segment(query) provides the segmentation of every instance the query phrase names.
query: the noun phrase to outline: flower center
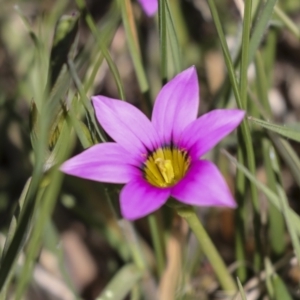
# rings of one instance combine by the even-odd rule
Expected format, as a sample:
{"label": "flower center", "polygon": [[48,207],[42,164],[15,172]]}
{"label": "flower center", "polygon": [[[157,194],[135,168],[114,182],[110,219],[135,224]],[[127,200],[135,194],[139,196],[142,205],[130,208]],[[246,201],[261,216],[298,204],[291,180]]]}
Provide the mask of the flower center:
{"label": "flower center", "polygon": [[145,178],[148,182],[154,186],[161,187],[166,187],[175,185],[179,180],[183,178],[187,171],[190,165],[190,158],[187,152],[179,149],[175,147],[165,147],[157,149],[148,156],[143,168]]}

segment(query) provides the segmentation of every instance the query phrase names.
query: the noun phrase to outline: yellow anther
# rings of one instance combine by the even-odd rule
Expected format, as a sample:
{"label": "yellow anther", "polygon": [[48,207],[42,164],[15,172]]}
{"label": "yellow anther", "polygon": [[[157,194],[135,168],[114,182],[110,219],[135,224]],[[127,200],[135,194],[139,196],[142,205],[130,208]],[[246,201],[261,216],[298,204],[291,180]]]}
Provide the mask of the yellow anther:
{"label": "yellow anther", "polygon": [[161,158],[156,158],[155,161],[166,183],[169,184],[173,182],[175,176],[174,175],[174,171],[172,163],[170,160],[165,160]]}
{"label": "yellow anther", "polygon": [[166,187],[171,186],[175,184],[184,177],[189,168],[190,164],[190,158],[185,150],[180,150],[177,148],[166,147],[164,148],[160,148],[151,153],[144,164],[144,171],[145,179],[151,184],[158,187]]}

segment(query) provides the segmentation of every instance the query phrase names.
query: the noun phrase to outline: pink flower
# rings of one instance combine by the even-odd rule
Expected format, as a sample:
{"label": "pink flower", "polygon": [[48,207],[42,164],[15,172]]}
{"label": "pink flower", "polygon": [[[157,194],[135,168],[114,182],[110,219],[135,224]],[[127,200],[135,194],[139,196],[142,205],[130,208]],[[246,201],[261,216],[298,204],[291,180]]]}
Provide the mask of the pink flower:
{"label": "pink flower", "polygon": [[158,0],[139,0],[139,2],[145,12],[148,16],[152,16],[153,15],[157,12],[158,8]]}
{"label": "pink flower", "polygon": [[233,109],[217,109],[197,118],[199,102],[199,89],[197,75],[195,67],[191,67],[176,76],[163,87],[157,97],[154,107],[151,122],[140,110],[128,103],[103,96],[94,96],[92,99],[98,121],[104,129],[115,142],[102,143],[91,147],[82,153],[66,161],[61,167],[62,172],[76,176],[97,181],[125,184],[120,194],[120,202],[122,214],[125,218],[132,220],[143,217],[164,205],[170,196],[185,204],[203,206],[219,206],[236,207],[235,202],[224,179],[215,165],[209,161],[199,159],[240,124],[244,116],[244,111]]}

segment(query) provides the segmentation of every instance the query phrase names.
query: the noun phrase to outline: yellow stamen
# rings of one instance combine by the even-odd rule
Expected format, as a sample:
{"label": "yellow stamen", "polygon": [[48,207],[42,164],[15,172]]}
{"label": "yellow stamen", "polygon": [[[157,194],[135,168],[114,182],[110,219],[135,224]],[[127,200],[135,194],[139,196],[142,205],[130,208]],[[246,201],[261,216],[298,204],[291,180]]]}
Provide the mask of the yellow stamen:
{"label": "yellow stamen", "polygon": [[183,178],[189,168],[190,163],[190,159],[186,151],[173,147],[163,147],[165,148],[160,148],[150,154],[144,164],[144,174],[147,181],[152,185],[159,187],[167,187],[176,184],[179,180]]}
{"label": "yellow stamen", "polygon": [[174,172],[172,163],[169,159],[165,160],[161,158],[157,158],[155,161],[166,183],[169,184],[173,182],[175,175],[174,177]]}

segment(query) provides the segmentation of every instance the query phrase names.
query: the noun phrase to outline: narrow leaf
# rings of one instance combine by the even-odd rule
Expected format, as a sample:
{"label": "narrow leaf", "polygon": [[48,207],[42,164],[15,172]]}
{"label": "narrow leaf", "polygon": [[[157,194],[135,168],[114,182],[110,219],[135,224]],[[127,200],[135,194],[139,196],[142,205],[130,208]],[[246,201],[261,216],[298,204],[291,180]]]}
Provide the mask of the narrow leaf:
{"label": "narrow leaf", "polygon": [[[255,176],[249,172],[249,170],[242,165],[232,156],[226,151],[222,149],[222,153],[242,172],[243,172],[246,177],[257,186],[257,188],[261,190],[267,197],[269,201],[273,203],[276,208],[280,211],[282,211],[281,204],[281,200],[278,195],[277,195],[272,191],[265,185],[258,180],[257,180]],[[290,208],[288,208],[288,215],[292,222],[294,227],[297,232],[297,235],[300,236],[300,219],[298,215]]]}
{"label": "narrow leaf", "polygon": [[247,118],[254,123],[274,132],[279,134],[285,137],[295,141],[300,142],[300,131],[296,129],[295,128],[295,127],[288,125],[283,126],[279,125],[252,117]]}
{"label": "narrow leaf", "polygon": [[259,21],[257,21],[253,30],[253,33],[251,37],[249,48],[249,52],[248,63],[251,63],[263,37],[263,35],[267,27],[272,15],[274,7],[277,1],[278,0],[268,0],[265,5],[262,11],[257,19]]}
{"label": "narrow leaf", "polygon": [[169,2],[166,0],[166,23],[170,45],[171,50],[174,64],[175,72],[178,73],[182,71],[180,49],[176,31],[170,7]]}
{"label": "narrow leaf", "polygon": [[297,154],[288,141],[285,140],[281,138],[274,134],[274,133],[270,132],[270,137],[277,150],[284,160],[285,162],[288,166],[295,180],[299,187],[300,187],[300,162],[299,158]]}
{"label": "narrow leaf", "polygon": [[76,0],[76,3],[79,8],[86,13],[85,16],[85,20],[95,38],[96,38],[99,48],[103,55],[115,80],[120,98],[120,99],[124,100],[125,98],[125,94],[123,86],[118,69],[111,56],[109,51],[108,50],[96,25],[91,15],[86,9],[85,1],[83,0]]}
{"label": "narrow leaf", "polygon": [[275,274],[272,279],[273,286],[275,295],[274,299],[279,300],[283,300],[281,299],[287,300],[291,300],[293,299],[288,291],[288,290],[283,280],[276,274]]}
{"label": "narrow leaf", "polygon": [[133,264],[127,264],[118,272],[108,284],[103,291],[100,296],[95,299],[98,300],[110,300],[112,299],[117,300],[121,300],[125,299],[126,296],[142,276],[142,272]]}
{"label": "narrow leaf", "polygon": [[53,42],[53,46],[51,50],[50,61],[50,70],[51,74],[50,81],[51,88],[55,83],[63,66],[67,61],[67,57],[72,45],[74,41],[78,30],[78,25],[79,15],[78,13],[74,13],[70,15],[65,15],[61,17],[56,26]]}
{"label": "narrow leaf", "polygon": [[242,299],[243,300],[247,300],[245,293],[245,292],[241,283],[238,277],[237,279],[238,286],[240,294],[240,295]]}
{"label": "narrow leaf", "polygon": [[159,8],[158,12],[159,18],[159,29],[160,45],[161,65],[161,76],[163,83],[167,81],[167,67],[168,63],[167,56],[167,36],[166,15],[166,5],[165,0],[159,0]]}
{"label": "narrow leaf", "polygon": [[127,41],[136,73],[140,88],[143,93],[148,91],[149,87],[147,79],[143,65],[137,35],[135,23],[133,12],[131,4],[131,1],[127,0],[122,0],[120,1],[122,12],[122,17],[124,26],[126,33]]}

